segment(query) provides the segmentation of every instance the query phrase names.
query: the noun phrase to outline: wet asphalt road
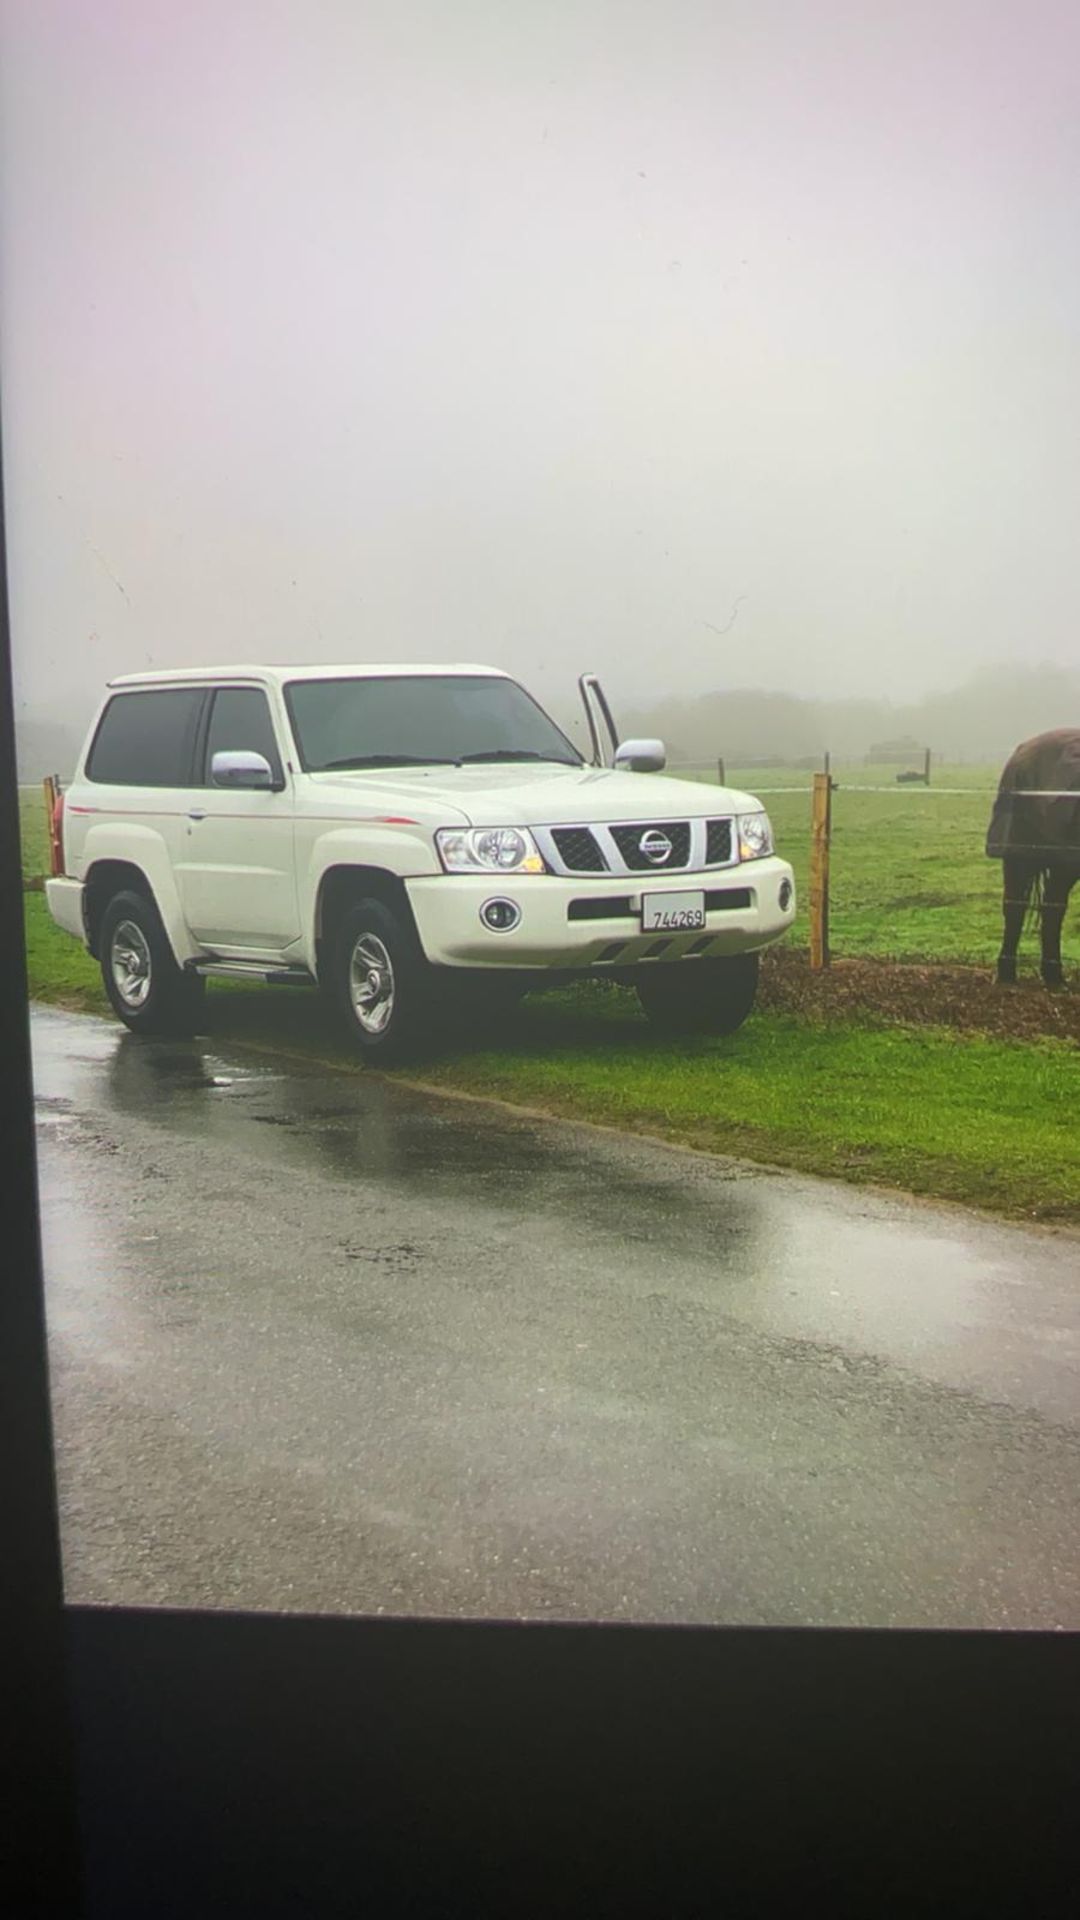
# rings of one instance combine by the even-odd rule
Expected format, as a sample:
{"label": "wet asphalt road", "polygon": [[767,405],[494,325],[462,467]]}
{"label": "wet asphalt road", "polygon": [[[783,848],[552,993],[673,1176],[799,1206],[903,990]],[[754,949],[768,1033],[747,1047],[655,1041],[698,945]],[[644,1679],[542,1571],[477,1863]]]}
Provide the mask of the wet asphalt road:
{"label": "wet asphalt road", "polygon": [[1080,1240],[690,1154],[613,1134],[425,1096],[374,1078],[269,1058],[226,1042],[142,1043],[102,1021],[38,1010],[33,1022],[50,1345],[67,1597],[80,1601],[313,1610],[780,1624],[1080,1627]]}

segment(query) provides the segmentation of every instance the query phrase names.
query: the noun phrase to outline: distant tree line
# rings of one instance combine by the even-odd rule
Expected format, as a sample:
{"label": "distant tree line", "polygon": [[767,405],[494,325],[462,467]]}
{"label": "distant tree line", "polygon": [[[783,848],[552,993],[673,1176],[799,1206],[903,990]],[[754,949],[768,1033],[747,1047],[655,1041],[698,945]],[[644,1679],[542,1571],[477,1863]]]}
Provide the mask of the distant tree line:
{"label": "distant tree line", "polygon": [[937,759],[962,762],[1003,760],[1021,740],[1058,726],[1080,726],[1080,671],[1051,667],[986,671],[954,689],[903,705],[864,699],[830,701],[744,688],[711,691],[696,698],[671,698],[616,712],[623,734],[656,734],[665,740],[672,763],[707,763],[722,754],[730,766],[819,764],[826,751],[836,760],[865,760],[875,746],[888,748],[887,758],[902,760],[906,750],[914,760],[929,746]]}

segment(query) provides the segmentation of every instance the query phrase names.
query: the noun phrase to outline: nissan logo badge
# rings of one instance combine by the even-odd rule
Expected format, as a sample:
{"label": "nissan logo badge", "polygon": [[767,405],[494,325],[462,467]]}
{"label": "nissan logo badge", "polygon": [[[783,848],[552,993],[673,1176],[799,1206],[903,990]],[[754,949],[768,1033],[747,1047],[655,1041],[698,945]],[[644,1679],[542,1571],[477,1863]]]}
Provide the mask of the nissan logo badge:
{"label": "nissan logo badge", "polygon": [[658,865],[666,863],[672,854],[673,848],[671,840],[662,831],[651,829],[643,833],[638,843],[640,853],[652,864]]}

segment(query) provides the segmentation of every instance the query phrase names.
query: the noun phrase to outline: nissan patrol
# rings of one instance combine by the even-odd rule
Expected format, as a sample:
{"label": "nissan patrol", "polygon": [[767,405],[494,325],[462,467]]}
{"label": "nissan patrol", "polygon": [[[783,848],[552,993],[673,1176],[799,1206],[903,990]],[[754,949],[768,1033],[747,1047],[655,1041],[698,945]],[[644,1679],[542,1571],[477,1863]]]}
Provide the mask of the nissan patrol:
{"label": "nissan patrol", "polygon": [[665,754],[659,741],[619,741],[596,678],[581,679],[593,755],[587,760],[514,678],[485,666],[219,667],[129,676],[112,681],[52,822],[52,876],[45,884],[51,915],[100,961],[105,988],[118,1017],[136,1033],[196,1029],[205,977],[218,974],[324,987],[362,1054],[390,1061],[465,993],[491,1009],[528,991],[591,975],[633,984],[649,1019],[671,1030],[733,1032],[754,1004],[760,950],[783,935],[795,915],[793,872],[774,852],[769,818],[750,794],[661,776]]}

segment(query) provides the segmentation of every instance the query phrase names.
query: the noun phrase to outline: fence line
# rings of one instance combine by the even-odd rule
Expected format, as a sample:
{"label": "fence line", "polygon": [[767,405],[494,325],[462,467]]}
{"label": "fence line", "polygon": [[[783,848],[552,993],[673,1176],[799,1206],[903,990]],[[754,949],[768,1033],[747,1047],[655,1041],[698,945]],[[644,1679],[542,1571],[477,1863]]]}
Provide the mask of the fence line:
{"label": "fence line", "polygon": [[[894,796],[920,794],[978,797],[996,797],[999,789],[983,788],[950,789],[939,787],[864,785],[833,779],[834,790],[850,793],[871,793]],[[1060,790],[1039,789],[1035,790],[1008,789],[1009,797],[1068,798],[1080,802],[1080,789]],[[754,795],[810,794],[814,792],[814,786],[796,786],[766,787],[755,784],[752,790]]]}
{"label": "fence line", "polygon": [[[995,795],[997,790],[988,788],[947,789],[942,787],[867,785],[857,784],[834,779],[834,788],[844,792],[875,793],[893,796],[905,795],[913,793],[937,795]],[[764,787],[755,783],[752,788],[742,789],[755,795],[812,794],[815,789],[811,786]],[[1080,799],[1080,792],[1071,796]],[[1056,794],[1047,797],[1061,797]]]}

